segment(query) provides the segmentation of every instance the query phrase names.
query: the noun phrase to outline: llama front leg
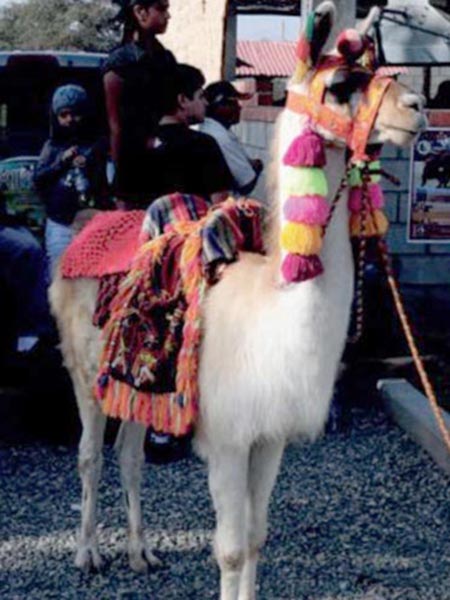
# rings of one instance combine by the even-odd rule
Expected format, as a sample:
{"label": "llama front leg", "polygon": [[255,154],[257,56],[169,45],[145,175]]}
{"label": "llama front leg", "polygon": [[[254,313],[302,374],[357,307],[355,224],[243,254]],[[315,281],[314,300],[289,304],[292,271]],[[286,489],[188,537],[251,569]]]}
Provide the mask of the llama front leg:
{"label": "llama front leg", "polygon": [[149,566],[160,566],[161,562],[155,557],[147,546],[144,537],[141,506],[141,483],[142,467],[144,460],[144,442],[146,429],[142,424],[128,422],[121,425],[115,446],[119,456],[120,469],[123,492],[129,527],[129,535],[128,546],[129,562],[131,569],[137,572],[146,572]]}
{"label": "llama front leg", "polygon": [[248,479],[248,495],[249,499],[248,512],[248,551],[241,577],[238,600],[255,600],[256,576],[259,553],[264,545],[267,534],[267,514],[270,497],[278,472],[284,448],[284,442],[271,442],[265,441],[254,445],[250,452]]}
{"label": "llama front leg", "polygon": [[106,419],[90,397],[86,396],[88,404],[80,406],[80,397],[77,391],[77,398],[79,402],[80,413],[83,429],[79,446],[78,465],[82,486],[82,513],[81,528],[78,540],[75,561],[75,565],[85,571],[101,568],[102,562],[98,548],[96,529],[96,511],[99,481],[103,462],[102,451],[104,431]]}
{"label": "llama front leg", "polygon": [[215,553],[220,569],[220,600],[237,600],[241,573],[245,559],[247,543],[246,511],[248,460],[248,450],[230,449],[215,449],[214,455],[209,457],[208,465],[209,471],[209,485],[216,514]]}

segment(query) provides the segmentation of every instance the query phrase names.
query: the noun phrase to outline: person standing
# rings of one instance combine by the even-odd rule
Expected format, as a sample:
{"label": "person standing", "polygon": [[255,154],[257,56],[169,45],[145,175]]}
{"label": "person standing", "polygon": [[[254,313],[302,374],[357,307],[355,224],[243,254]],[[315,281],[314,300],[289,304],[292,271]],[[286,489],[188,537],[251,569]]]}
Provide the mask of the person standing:
{"label": "person standing", "polygon": [[240,93],[230,82],[223,80],[208,85],[205,89],[205,97],[208,103],[204,122],[200,124],[199,131],[208,134],[214,138],[219,146],[233,177],[233,191],[238,194],[248,195],[254,188],[264,165],[261,160],[249,158],[237,136],[231,131],[231,127],[240,121],[241,110],[240,101],[249,99],[251,94]]}
{"label": "person standing", "polygon": [[103,79],[110,136],[111,155],[115,166],[115,180],[114,187],[115,195],[124,206],[145,203],[148,185],[143,182],[152,176],[148,169],[147,151],[154,145],[155,131],[161,116],[161,98],[167,83],[171,78],[177,62],[171,52],[165,49],[156,36],[165,32],[170,18],[168,0],[115,0],[122,6],[116,19],[122,23],[123,31],[122,44],[111,53],[105,63]]}
{"label": "person standing", "polygon": [[50,137],[45,143],[41,151],[34,178],[35,187],[41,197],[46,208],[47,219],[45,233],[45,242],[51,273],[53,273],[58,259],[75,235],[71,226],[78,211],[87,207],[109,208],[109,193],[106,176],[107,147],[104,139],[93,137],[89,125],[88,114],[88,99],[86,91],[79,85],[69,84],[57,88],[52,97],[50,123]]}

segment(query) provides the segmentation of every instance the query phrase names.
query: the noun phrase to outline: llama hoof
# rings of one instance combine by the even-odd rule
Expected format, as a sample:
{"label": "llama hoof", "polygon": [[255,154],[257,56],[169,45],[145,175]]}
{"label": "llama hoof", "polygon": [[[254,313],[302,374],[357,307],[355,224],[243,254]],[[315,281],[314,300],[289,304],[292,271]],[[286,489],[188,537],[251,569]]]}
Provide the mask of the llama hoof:
{"label": "llama hoof", "polygon": [[150,550],[142,547],[139,551],[130,551],[129,556],[129,560],[130,568],[134,571],[138,573],[145,573],[151,568],[159,568],[163,566],[162,561],[155,556]]}
{"label": "llama hoof", "polygon": [[86,573],[90,573],[100,571],[103,565],[103,562],[99,553],[98,549],[94,547],[83,547],[78,549],[76,554],[75,561],[75,566],[81,570]]}

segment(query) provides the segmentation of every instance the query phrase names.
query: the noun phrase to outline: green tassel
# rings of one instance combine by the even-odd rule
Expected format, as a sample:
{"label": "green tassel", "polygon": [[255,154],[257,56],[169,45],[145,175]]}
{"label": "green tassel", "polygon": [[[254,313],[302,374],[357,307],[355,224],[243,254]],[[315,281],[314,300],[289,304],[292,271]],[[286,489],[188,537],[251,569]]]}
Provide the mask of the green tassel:
{"label": "green tassel", "polygon": [[280,184],[282,193],[286,197],[293,195],[299,196],[310,195],[318,195],[328,197],[328,183],[323,169],[315,167],[290,167],[286,166],[281,169],[281,173]]}

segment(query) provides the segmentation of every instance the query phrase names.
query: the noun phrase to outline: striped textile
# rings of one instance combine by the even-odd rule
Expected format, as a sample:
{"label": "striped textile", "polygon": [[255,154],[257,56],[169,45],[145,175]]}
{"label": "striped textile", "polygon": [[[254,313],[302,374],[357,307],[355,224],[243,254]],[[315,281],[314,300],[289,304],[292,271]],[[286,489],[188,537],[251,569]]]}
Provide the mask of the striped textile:
{"label": "striped textile", "polygon": [[198,352],[201,339],[201,304],[209,285],[216,280],[215,272],[218,265],[236,260],[241,250],[263,253],[261,206],[255,201],[230,199],[218,206],[210,207],[207,213],[197,221],[182,219],[176,222],[176,216],[185,216],[195,210],[189,199],[184,208],[178,204],[185,202],[181,194],[175,202],[173,198],[162,200],[159,206],[149,209],[149,222],[145,224],[153,233],[162,232],[140,248],[129,272],[120,284],[109,308],[109,317],[103,329],[104,348],[95,393],[104,413],[112,417],[137,421],[158,431],[179,436],[188,433],[194,425],[198,410]]}

